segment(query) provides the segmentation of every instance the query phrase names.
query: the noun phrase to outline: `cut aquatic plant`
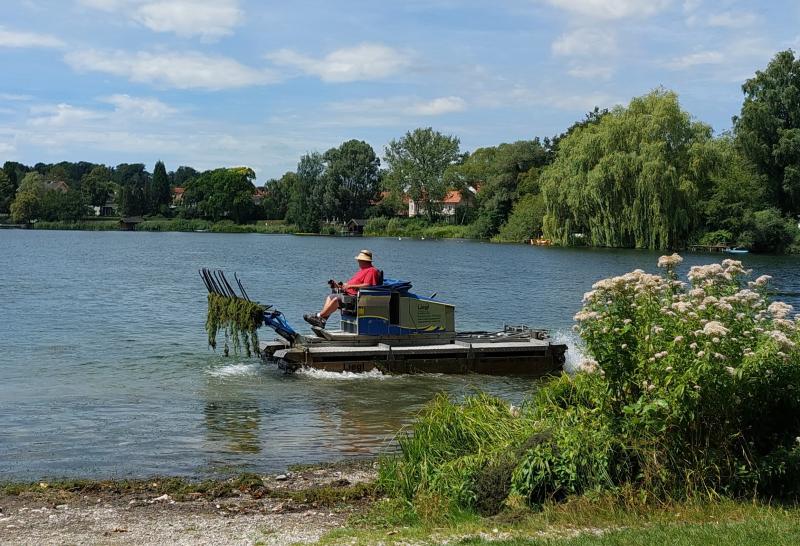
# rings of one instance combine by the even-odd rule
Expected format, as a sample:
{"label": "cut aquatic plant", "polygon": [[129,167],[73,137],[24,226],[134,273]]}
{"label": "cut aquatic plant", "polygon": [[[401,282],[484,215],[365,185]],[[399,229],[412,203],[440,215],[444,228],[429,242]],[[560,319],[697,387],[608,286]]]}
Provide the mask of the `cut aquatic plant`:
{"label": "cut aquatic plant", "polygon": [[259,352],[259,342],[257,332],[258,327],[262,324],[265,307],[255,302],[236,297],[225,296],[213,293],[209,293],[206,325],[209,347],[216,349],[218,332],[222,330],[224,334],[224,354],[228,356],[231,345],[235,354],[239,354],[243,348],[248,357]]}

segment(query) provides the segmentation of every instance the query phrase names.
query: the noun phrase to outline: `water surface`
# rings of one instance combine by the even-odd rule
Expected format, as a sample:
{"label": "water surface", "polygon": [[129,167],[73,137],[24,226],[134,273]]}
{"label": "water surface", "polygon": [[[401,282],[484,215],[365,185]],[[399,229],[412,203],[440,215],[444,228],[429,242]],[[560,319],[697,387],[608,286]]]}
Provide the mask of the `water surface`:
{"label": "water surface", "polygon": [[[3,347],[0,356],[0,480],[21,480],[55,476],[114,477],[166,474],[193,476],[222,475],[238,471],[280,471],[289,463],[326,461],[377,453],[387,447],[394,432],[439,391],[461,396],[480,388],[518,402],[536,386],[531,380],[515,378],[424,376],[386,377],[376,373],[359,376],[313,373],[287,376],[253,358],[226,358],[207,349],[204,329],[206,292],[196,271],[203,266],[238,272],[252,298],[277,306],[297,328],[303,328],[302,313],[318,309],[326,293],[327,278],[347,279],[355,269],[354,256],[361,247],[371,248],[387,277],[412,280],[418,294],[438,293],[438,298],[455,304],[457,325],[462,330],[500,328],[507,322],[549,328],[572,345],[569,329],[583,293],[598,279],[639,268],[654,271],[657,254],[638,251],[556,249],[462,241],[429,241],[285,236],[250,234],[83,232],[0,230],[0,319]],[[744,256],[746,266],[775,276],[778,289],[796,294],[800,289],[800,272],[797,257]],[[721,255],[688,255],[684,266],[721,260]],[[569,357],[575,360],[578,350],[573,345]],[[797,296],[782,298],[797,305]],[[262,329],[262,338],[273,337]]]}

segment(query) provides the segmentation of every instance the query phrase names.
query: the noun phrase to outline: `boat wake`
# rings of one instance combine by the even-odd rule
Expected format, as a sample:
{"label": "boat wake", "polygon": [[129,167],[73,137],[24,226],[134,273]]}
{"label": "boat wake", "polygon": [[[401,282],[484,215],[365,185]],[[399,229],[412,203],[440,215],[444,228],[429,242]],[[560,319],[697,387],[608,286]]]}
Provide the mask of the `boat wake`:
{"label": "boat wake", "polygon": [[246,364],[244,363],[233,363],[220,367],[206,370],[205,373],[213,377],[222,378],[241,376],[249,376],[259,374],[262,365],[255,363]]}
{"label": "boat wake", "polygon": [[399,375],[391,375],[383,374],[379,369],[375,368],[367,372],[357,373],[344,371],[342,372],[335,372],[316,369],[307,367],[298,369],[295,374],[313,379],[334,380],[380,380],[403,377]]}
{"label": "boat wake", "polygon": [[582,360],[586,358],[585,348],[582,341],[579,336],[570,330],[556,330],[551,333],[551,338],[554,343],[562,343],[567,345],[568,349],[566,353],[566,360],[564,366],[564,371],[571,374],[576,372]]}

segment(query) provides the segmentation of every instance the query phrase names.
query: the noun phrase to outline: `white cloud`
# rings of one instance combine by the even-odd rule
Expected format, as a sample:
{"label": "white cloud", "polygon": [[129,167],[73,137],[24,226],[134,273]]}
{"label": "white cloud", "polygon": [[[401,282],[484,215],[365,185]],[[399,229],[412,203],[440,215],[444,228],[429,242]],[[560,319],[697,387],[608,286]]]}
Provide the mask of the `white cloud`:
{"label": "white cloud", "polygon": [[403,69],[410,63],[406,55],[392,48],[380,44],[364,43],[353,47],[338,49],[319,59],[304,55],[293,50],[283,49],[267,55],[267,58],[279,65],[294,67],[309,75],[314,75],[327,82],[346,82],[381,79],[391,75]]}
{"label": "white cloud", "polygon": [[119,13],[155,32],[170,32],[182,37],[199,36],[204,39],[211,40],[231,34],[233,30],[245,17],[238,0],[80,0],[81,4],[87,7],[113,13]]}
{"label": "white cloud", "polygon": [[125,94],[117,94],[97,99],[101,102],[112,105],[114,109],[91,109],[64,103],[53,105],[38,105],[31,108],[27,122],[30,127],[42,128],[87,127],[97,127],[110,126],[117,127],[140,124],[143,118],[150,122],[157,121],[164,121],[178,110],[154,98],[144,97],[135,97]]}
{"label": "white cloud", "polygon": [[686,69],[701,65],[711,65],[720,64],[725,61],[725,57],[720,51],[702,51],[674,58],[666,63],[666,67],[677,70]]}
{"label": "white cloud", "polygon": [[160,32],[172,32],[179,36],[186,37],[198,35],[208,39],[217,38],[231,33],[233,28],[243,19],[243,12],[239,9],[237,0],[164,0],[157,2],[148,2],[138,7],[132,15],[134,19],[153,31]]}
{"label": "white cloud", "polygon": [[563,34],[556,39],[551,46],[552,51],[555,55],[562,56],[599,57],[616,53],[617,49],[617,45],[615,33],[609,30],[586,28],[578,28]]}
{"label": "white cloud", "polygon": [[428,116],[435,116],[450,113],[462,111],[466,109],[467,103],[463,98],[456,96],[448,96],[436,98],[432,100],[419,102],[413,105],[409,108],[409,112],[419,115]]}
{"label": "white cloud", "polygon": [[141,52],[131,53],[116,51],[83,50],[69,53],[65,56],[65,61],[77,71],[97,71],[128,78],[133,81],[180,89],[198,88],[212,90],[236,88],[273,83],[279,78],[271,71],[266,69],[255,69],[241,64],[231,58],[204,55],[196,52],[178,53],[160,53]]}
{"label": "white cloud", "polygon": [[75,107],[69,104],[63,103],[53,106],[37,107],[32,110],[33,115],[29,120],[29,124],[35,127],[57,128],[73,126],[91,120],[98,119],[102,116],[98,112],[87,109]]}
{"label": "white cloud", "polygon": [[753,13],[747,12],[729,12],[714,13],[708,16],[708,26],[715,27],[729,28],[736,29],[749,27],[755,23],[758,17]]}
{"label": "white cloud", "polygon": [[150,98],[132,97],[126,94],[115,94],[101,100],[115,106],[117,112],[140,117],[150,120],[161,119],[177,112],[176,109],[154,98]]}
{"label": "white cloud", "polygon": [[78,3],[90,8],[106,11],[114,11],[131,4],[133,0],[78,0]]}
{"label": "white cloud", "polygon": [[16,94],[0,93],[0,100],[7,101],[28,101],[34,98],[30,95]]}
{"label": "white cloud", "polygon": [[578,28],[561,35],[551,45],[552,52],[556,56],[573,58],[569,63],[568,74],[574,77],[592,79],[610,79],[614,72],[614,61],[618,53],[618,46],[615,32],[609,29],[595,28]]}
{"label": "white cloud", "polygon": [[7,30],[0,25],[0,47],[23,48],[60,48],[65,45],[63,41],[56,37],[45,34]]}
{"label": "white cloud", "polygon": [[599,64],[573,64],[567,72],[570,75],[577,78],[609,80],[613,75],[616,69],[612,66]]}
{"label": "white cloud", "polygon": [[617,97],[601,92],[567,92],[560,90],[554,90],[546,88],[538,89],[521,86],[516,86],[510,93],[504,104],[511,102],[524,106],[547,106],[566,111],[587,112],[595,107],[604,108],[609,108],[619,104],[623,104],[622,100]]}
{"label": "white cloud", "polygon": [[594,19],[604,19],[608,20],[632,17],[648,17],[654,15],[663,9],[669,4],[671,0],[545,0],[550,4],[554,6],[576,14]]}
{"label": "white cloud", "polygon": [[349,114],[358,114],[359,124],[376,125],[390,125],[401,123],[401,118],[413,116],[436,116],[463,111],[467,108],[467,102],[460,96],[445,96],[427,100],[410,97],[400,97],[374,98],[334,103],[330,104],[330,109],[336,112],[348,114],[346,123],[353,119]]}

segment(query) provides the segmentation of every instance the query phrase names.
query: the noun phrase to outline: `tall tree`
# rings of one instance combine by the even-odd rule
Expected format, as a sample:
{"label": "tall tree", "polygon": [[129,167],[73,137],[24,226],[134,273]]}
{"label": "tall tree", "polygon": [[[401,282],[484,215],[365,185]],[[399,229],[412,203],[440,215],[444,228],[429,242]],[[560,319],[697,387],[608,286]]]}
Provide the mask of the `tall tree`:
{"label": "tall tree", "polygon": [[11,161],[6,161],[3,165],[3,170],[16,190],[19,183],[26,173],[32,169],[20,163]]}
{"label": "tall tree", "polygon": [[768,199],[785,213],[800,214],[800,58],[796,59],[793,50],[781,51],[773,58],[764,71],[757,71],[755,76],[744,83],[742,87],[745,97],[740,116],[733,118],[738,143],[746,156],[754,163],[759,172],[768,178]]}
{"label": "tall tree", "polygon": [[188,166],[181,166],[173,173],[171,173],[172,185],[176,187],[185,187],[190,182],[201,174],[193,168]]}
{"label": "tall tree", "polygon": [[450,167],[446,173],[452,187],[465,188],[469,186],[480,189],[477,198],[477,217],[473,225],[474,234],[479,237],[489,237],[495,234],[506,221],[515,201],[522,195],[539,191],[538,186],[532,183],[538,180],[539,170],[550,161],[550,155],[538,138],[533,140],[501,144],[495,147],[479,148],[461,164]]}
{"label": "tall tree", "polygon": [[38,218],[41,206],[41,199],[34,191],[22,191],[17,193],[15,198],[10,206],[10,210],[12,221],[18,223],[29,223]]}
{"label": "tall tree", "polygon": [[66,192],[56,191],[48,191],[41,200],[40,207],[40,218],[44,220],[55,221],[75,222],[82,219],[87,213],[87,206],[80,191],[76,190],[70,190]]}
{"label": "tall tree", "polygon": [[11,202],[14,200],[16,188],[7,175],[5,171],[0,171],[0,213],[8,213]]}
{"label": "tall tree", "polygon": [[17,189],[17,193],[27,192],[35,194],[37,197],[41,198],[44,194],[46,190],[45,187],[45,180],[43,175],[35,171],[31,171],[24,176]]}
{"label": "tall tree", "polygon": [[150,195],[151,203],[151,210],[154,212],[162,212],[162,207],[168,207],[171,201],[171,195],[169,179],[164,163],[159,160],[155,165],[153,173]]}
{"label": "tall tree", "polygon": [[561,141],[556,159],[542,174],[542,192],[545,198],[546,214],[543,221],[544,236],[562,244],[569,244],[573,233],[583,233],[586,242],[594,246],[627,247],[662,249],[683,246],[699,221],[698,198],[708,185],[714,166],[710,127],[692,120],[680,107],[677,96],[660,88],[647,95],[633,99],[627,108],[618,107],[597,122],[577,129]]}
{"label": "tall tree", "polygon": [[701,198],[701,205],[705,226],[708,231],[723,230],[731,234],[728,242],[740,242],[742,246],[747,246],[747,242],[740,240],[740,236],[751,229],[749,221],[755,211],[769,208],[769,201],[765,195],[766,185],[765,176],[758,173],[754,165],[742,155],[731,136],[727,134],[713,140],[714,152],[716,156],[716,165],[711,178],[711,184],[706,195]]}
{"label": "tall tree", "polygon": [[274,179],[267,181],[263,188],[266,192],[266,196],[262,202],[263,215],[266,219],[275,220],[282,220],[286,218],[288,204],[291,197],[292,189],[296,181],[297,175],[293,172],[287,172],[279,179]]}
{"label": "tall tree", "polygon": [[50,181],[59,181],[67,183],[68,186],[75,185],[70,178],[69,173],[65,165],[61,164],[56,164],[50,168],[47,172],[45,176],[45,180]]}
{"label": "tall tree", "polygon": [[119,211],[122,216],[136,216],[145,214],[149,211],[147,195],[147,190],[150,180],[150,175],[145,169],[145,165],[140,163],[134,164],[127,164],[123,163],[114,168],[112,177],[115,183],[120,187],[117,196]]}
{"label": "tall tree", "polygon": [[112,174],[110,169],[103,165],[100,165],[93,168],[89,173],[85,174],[81,182],[81,192],[85,200],[89,205],[100,207],[104,206],[113,192]]}
{"label": "tall tree", "polygon": [[197,216],[216,221],[227,218],[239,223],[251,220],[255,214],[255,207],[253,200],[255,174],[252,169],[245,167],[222,168],[204,172],[187,185],[184,197],[184,206],[187,216]]}
{"label": "tall tree", "polygon": [[447,168],[459,159],[459,141],[458,137],[443,135],[429,127],[416,129],[397,140],[392,140],[385,150],[385,160],[388,166],[386,183],[396,191],[406,192],[417,203],[430,220],[435,220],[441,208],[441,203],[448,189],[444,174]]}
{"label": "tall tree", "polygon": [[321,154],[314,152],[303,156],[298,164],[295,181],[292,187],[286,215],[286,220],[290,223],[297,225],[302,232],[318,232],[320,228],[321,207],[320,202],[324,189],[324,180],[325,164]]}
{"label": "tall tree", "polygon": [[145,188],[136,184],[127,184],[120,187],[117,196],[117,204],[120,215],[124,217],[144,215],[147,211],[147,201],[145,192]]}
{"label": "tall tree", "polygon": [[380,189],[380,161],[369,144],[363,141],[355,140],[349,140],[337,148],[333,148],[324,153],[323,158],[328,165],[325,172],[326,184],[326,194],[322,204],[335,207],[329,217],[337,217],[342,220],[348,220],[352,218],[363,218],[367,208],[378,196]]}

